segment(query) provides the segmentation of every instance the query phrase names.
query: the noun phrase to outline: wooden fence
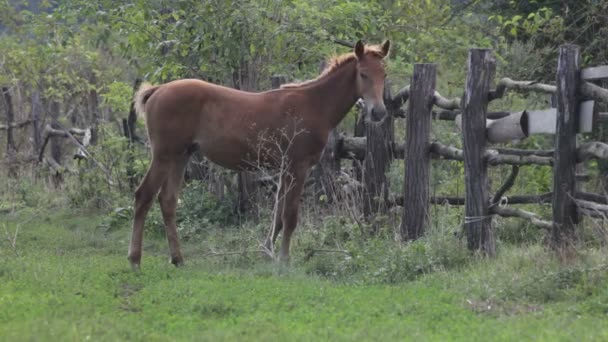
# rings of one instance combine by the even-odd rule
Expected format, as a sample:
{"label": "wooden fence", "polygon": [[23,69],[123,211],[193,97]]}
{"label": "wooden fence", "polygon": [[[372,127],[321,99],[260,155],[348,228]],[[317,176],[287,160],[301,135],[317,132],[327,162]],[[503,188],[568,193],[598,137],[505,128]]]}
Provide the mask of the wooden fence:
{"label": "wooden fence", "polygon": [[[336,146],[329,146],[339,158],[368,159],[372,148],[375,164],[387,163],[378,159],[378,150],[388,151],[390,158],[405,158],[405,183],[403,195],[394,196],[396,204],[403,205],[401,239],[405,241],[420,238],[429,222],[430,204],[446,203],[465,206],[464,225],[469,248],[490,255],[495,254],[495,240],[492,219],[494,215],[527,219],[533,224],[551,231],[552,245],[558,251],[568,251],[575,237],[575,225],[580,222],[581,215],[608,218],[608,199],[605,194],[584,193],[576,187],[576,164],[592,158],[608,159],[608,145],[601,142],[590,142],[577,146],[577,133],[590,130],[593,125],[608,119],[607,113],[598,113],[590,100],[608,104],[608,91],[590,82],[608,78],[608,66],[580,70],[579,47],[572,45],[560,46],[556,82],[556,86],[532,82],[516,81],[506,78],[502,79],[495,88],[491,88],[496,62],[490,49],[471,49],[469,53],[467,78],[462,99],[446,99],[435,91],[436,68],[435,64],[415,64],[411,84],[385,100],[392,117],[407,117],[406,145],[396,144],[390,134],[379,143],[374,131],[367,128],[365,137],[342,137],[335,141]],[[430,197],[430,159],[436,157],[464,162],[465,178],[465,197]],[[558,108],[539,111],[501,112],[487,113],[488,102],[501,98],[509,90],[537,92],[555,95]],[[553,191],[549,193],[519,196],[505,196],[506,192],[512,187],[520,167],[525,165],[541,165],[553,168]],[[501,142],[524,138],[535,133],[534,129],[555,134],[555,148],[551,150],[523,150],[507,148],[490,148],[489,142]],[[432,119],[457,121],[462,129],[463,150],[436,141],[429,141]],[[512,165],[512,172],[495,195],[489,194],[488,167],[500,164]],[[386,175],[366,168],[364,177],[372,178],[375,182],[363,182],[368,198],[385,199],[376,184],[386,184]],[[543,220],[537,214],[511,207],[516,204],[546,203],[552,202],[553,216],[552,221]],[[407,102],[407,112],[400,108]],[[509,206],[500,205],[505,201]]]}

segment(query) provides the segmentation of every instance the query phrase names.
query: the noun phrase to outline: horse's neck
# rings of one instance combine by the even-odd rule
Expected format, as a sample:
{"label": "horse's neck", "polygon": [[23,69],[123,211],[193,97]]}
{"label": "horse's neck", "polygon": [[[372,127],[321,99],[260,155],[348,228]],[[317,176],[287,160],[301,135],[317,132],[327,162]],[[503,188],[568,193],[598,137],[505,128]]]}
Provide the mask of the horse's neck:
{"label": "horse's neck", "polygon": [[326,120],[329,128],[335,128],[353,106],[358,99],[356,87],[356,61],[352,61],[339,67],[310,88],[310,91],[314,92],[315,104],[319,109],[315,111],[320,115],[321,120]]}

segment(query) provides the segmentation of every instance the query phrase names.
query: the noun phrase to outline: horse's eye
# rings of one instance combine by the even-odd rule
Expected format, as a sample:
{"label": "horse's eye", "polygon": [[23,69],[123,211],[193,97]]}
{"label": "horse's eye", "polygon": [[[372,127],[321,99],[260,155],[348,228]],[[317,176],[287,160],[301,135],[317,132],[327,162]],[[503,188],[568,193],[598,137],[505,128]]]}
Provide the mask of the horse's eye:
{"label": "horse's eye", "polygon": [[361,78],[365,80],[369,79],[369,76],[363,73],[360,73]]}

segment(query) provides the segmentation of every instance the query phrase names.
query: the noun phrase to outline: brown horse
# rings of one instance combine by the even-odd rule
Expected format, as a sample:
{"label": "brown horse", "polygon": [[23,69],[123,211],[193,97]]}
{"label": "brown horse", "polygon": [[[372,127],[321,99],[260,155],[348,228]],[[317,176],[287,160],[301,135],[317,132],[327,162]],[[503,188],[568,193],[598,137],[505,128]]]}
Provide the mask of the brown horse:
{"label": "brown horse", "polygon": [[191,153],[197,149],[212,161],[226,168],[237,170],[251,169],[259,165],[282,170],[272,231],[265,244],[271,251],[279,231],[284,229],[279,259],[286,261],[289,255],[290,240],[297,223],[299,200],[308,170],[318,161],[332,129],[336,127],[359,98],[363,98],[367,106],[366,120],[377,121],[384,119],[386,111],[383,101],[385,70],[383,59],[389,53],[389,40],[378,46],[367,46],[358,41],[353,52],[332,59],[325,70],[315,79],[298,84],[285,85],[279,89],[260,93],[248,93],[192,79],[179,80],[152,87],[143,85],[136,95],[135,103],[138,113],[144,113],[152,152],[152,162],[142,182],[135,192],[135,213],[128,257],[132,266],[137,269],[141,263],[143,230],[146,216],[157,193],[163,216],[170,252],[171,262],[177,266],[183,263],[175,221],[177,200],[187,162]]}

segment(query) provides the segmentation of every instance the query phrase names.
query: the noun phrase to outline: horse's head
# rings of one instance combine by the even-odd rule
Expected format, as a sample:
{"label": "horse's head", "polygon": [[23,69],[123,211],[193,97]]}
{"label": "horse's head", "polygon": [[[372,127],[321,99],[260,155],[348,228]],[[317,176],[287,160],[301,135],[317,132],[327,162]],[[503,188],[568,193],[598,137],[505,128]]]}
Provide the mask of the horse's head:
{"label": "horse's head", "polygon": [[384,85],[386,74],[385,69],[384,58],[388,55],[390,47],[390,41],[386,40],[384,43],[378,46],[366,46],[359,40],[354,47],[354,52],[357,59],[357,87],[358,95],[364,100],[367,110],[365,114],[366,120],[370,120],[376,122],[381,121],[386,117],[387,113],[386,108],[383,101]]}

